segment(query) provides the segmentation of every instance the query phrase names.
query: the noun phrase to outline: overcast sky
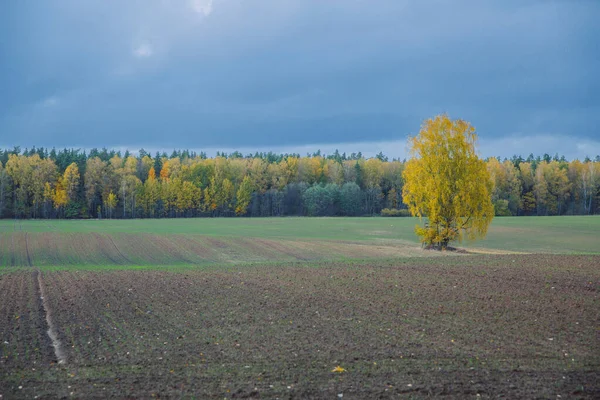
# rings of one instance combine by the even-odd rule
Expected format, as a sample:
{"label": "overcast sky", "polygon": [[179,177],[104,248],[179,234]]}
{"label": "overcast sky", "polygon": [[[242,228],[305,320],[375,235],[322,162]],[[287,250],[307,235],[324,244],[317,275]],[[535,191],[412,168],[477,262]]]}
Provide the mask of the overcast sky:
{"label": "overcast sky", "polygon": [[406,153],[406,137],[417,133],[423,119],[446,112],[453,118],[467,119],[477,128],[482,156],[557,153],[571,158],[600,155],[600,1],[594,0],[418,0],[18,0],[0,4],[0,147],[22,146],[98,147],[162,149],[185,148],[213,151],[219,150],[312,152],[318,149],[374,154],[380,151],[401,159]]}

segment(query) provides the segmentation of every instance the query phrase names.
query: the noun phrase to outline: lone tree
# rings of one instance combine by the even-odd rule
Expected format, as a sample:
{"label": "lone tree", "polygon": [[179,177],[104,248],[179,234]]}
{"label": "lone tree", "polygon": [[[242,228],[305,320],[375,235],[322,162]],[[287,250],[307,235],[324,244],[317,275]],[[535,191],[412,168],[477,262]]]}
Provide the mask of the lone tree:
{"label": "lone tree", "polygon": [[418,216],[422,221],[425,216],[428,221],[422,226],[417,224],[415,231],[423,243],[431,248],[447,249],[449,242],[456,240],[461,241],[465,236],[469,239],[484,238],[495,212],[491,200],[492,184],[485,163],[476,155],[475,146],[476,139],[475,128],[468,122],[461,120],[452,120],[446,115],[439,115],[434,118],[425,121],[418,135],[409,139],[412,157],[407,163],[403,176],[405,183],[403,189],[403,201],[408,207],[413,216]]}

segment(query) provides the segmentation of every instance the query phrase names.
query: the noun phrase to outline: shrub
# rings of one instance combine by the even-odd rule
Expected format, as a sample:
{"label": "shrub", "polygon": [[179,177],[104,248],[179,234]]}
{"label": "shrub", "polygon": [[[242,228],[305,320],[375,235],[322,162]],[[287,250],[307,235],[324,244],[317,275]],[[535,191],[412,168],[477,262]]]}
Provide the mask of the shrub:
{"label": "shrub", "polygon": [[497,200],[493,203],[495,212],[495,216],[511,216],[511,213],[509,209],[509,201],[507,200],[506,200],[501,199]]}
{"label": "shrub", "polygon": [[381,212],[381,216],[388,217],[411,217],[410,213],[408,209],[395,209],[383,208]]}

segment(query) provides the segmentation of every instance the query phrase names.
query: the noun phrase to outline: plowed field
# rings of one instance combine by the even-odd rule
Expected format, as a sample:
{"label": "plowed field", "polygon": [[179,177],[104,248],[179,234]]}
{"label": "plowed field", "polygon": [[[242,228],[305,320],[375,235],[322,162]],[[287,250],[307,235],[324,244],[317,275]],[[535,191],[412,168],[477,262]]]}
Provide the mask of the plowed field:
{"label": "plowed field", "polygon": [[[40,279],[28,268],[18,268],[0,275],[0,340],[0,393],[5,398],[61,398],[130,398],[175,397],[224,398],[378,398],[445,396],[452,398],[480,397],[533,398],[600,398],[600,257],[557,255],[468,255],[453,257],[396,259],[392,261],[264,264],[137,270],[66,270],[40,269]],[[61,365],[45,331],[44,314],[50,313],[66,361]],[[46,311],[40,301],[40,286],[44,291]]]}

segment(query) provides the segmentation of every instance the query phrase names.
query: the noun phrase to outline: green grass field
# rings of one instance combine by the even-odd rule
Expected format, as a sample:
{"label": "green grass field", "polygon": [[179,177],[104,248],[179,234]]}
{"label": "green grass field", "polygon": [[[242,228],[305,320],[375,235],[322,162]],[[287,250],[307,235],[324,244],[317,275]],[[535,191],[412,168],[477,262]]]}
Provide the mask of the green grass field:
{"label": "green grass field", "polygon": [[[423,256],[413,229],[419,220],[412,218],[304,218],[230,219],[215,219],[111,220],[42,220],[24,221],[6,220],[0,221],[0,265],[10,266],[26,265],[28,251],[36,266],[101,265],[121,265],[125,266],[203,264],[252,262],[386,258],[400,256]],[[510,252],[568,254],[600,254],[600,217],[576,217],[507,217],[494,219],[485,240],[456,244],[474,252]]]}

